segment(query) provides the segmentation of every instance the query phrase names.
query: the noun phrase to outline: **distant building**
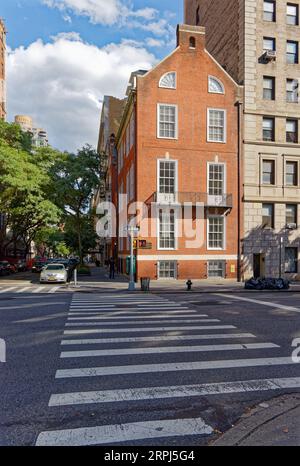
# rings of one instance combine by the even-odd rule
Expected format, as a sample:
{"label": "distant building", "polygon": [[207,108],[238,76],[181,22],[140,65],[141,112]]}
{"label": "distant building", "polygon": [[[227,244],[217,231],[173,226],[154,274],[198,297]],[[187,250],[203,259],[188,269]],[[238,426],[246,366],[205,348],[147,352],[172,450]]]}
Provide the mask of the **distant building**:
{"label": "distant building", "polygon": [[6,69],[5,65],[6,59],[6,30],[4,22],[1,18],[0,21],[0,119],[6,119]]}
{"label": "distant building", "polygon": [[19,125],[24,132],[28,132],[31,133],[33,146],[36,147],[46,147],[49,145],[47,132],[43,129],[41,128],[37,128],[33,126],[33,121],[31,117],[26,115],[19,115],[15,116],[15,123],[19,124]]}

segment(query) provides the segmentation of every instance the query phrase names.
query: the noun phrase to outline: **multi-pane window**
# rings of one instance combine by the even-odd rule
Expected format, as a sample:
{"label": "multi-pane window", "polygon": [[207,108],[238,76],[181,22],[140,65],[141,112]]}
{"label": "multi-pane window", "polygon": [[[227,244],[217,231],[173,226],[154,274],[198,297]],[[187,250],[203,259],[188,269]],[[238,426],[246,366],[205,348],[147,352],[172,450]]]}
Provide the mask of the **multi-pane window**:
{"label": "multi-pane window", "polygon": [[225,237],[225,221],[223,216],[214,216],[208,218],[208,249],[224,249]]}
{"label": "multi-pane window", "polygon": [[158,137],[162,138],[177,139],[177,105],[159,104],[158,107]]}
{"label": "multi-pane window", "polygon": [[275,38],[265,37],[263,39],[263,45],[264,51],[276,51],[276,42]]}
{"label": "multi-pane window", "polygon": [[175,261],[159,261],[158,264],[158,278],[161,279],[176,279],[177,277],[177,262]]}
{"label": "multi-pane window", "polygon": [[174,210],[165,210],[161,209],[159,212],[159,249],[175,249],[175,214]]}
{"label": "multi-pane window", "polygon": [[263,98],[266,100],[275,100],[275,79],[274,77],[264,76],[263,81]]}
{"label": "multi-pane window", "polygon": [[287,58],[287,63],[290,64],[297,64],[298,62],[298,42],[294,41],[287,41],[287,50],[286,54]]}
{"label": "multi-pane window", "polygon": [[209,79],[209,92],[211,93],[224,94],[225,92],[224,86],[221,82],[221,81],[214,77],[210,76]]}
{"label": "multi-pane window", "polygon": [[286,162],[286,185],[289,186],[297,186],[298,184],[298,163],[296,162],[288,161],[290,162]]}
{"label": "multi-pane window", "polygon": [[298,271],[298,249],[293,247],[288,247],[286,248],[285,249],[285,273],[297,273]]}
{"label": "multi-pane window", "polygon": [[208,261],[208,278],[225,278],[225,275],[226,265],[225,261]]}
{"label": "multi-pane window", "polygon": [[220,196],[224,194],[225,190],[225,167],[223,164],[211,163],[209,164],[208,183],[208,194],[214,196]]}
{"label": "multi-pane window", "polygon": [[263,226],[269,228],[274,228],[274,205],[272,204],[263,204],[262,207],[262,216]]}
{"label": "multi-pane window", "polygon": [[286,142],[291,143],[298,143],[298,120],[292,119],[287,119],[286,122]]}
{"label": "multi-pane window", "polygon": [[263,184],[270,185],[274,185],[275,183],[275,161],[273,160],[263,160],[262,174],[262,178]]}
{"label": "multi-pane window", "polygon": [[159,193],[164,194],[175,194],[176,184],[176,162],[174,161],[159,161]]}
{"label": "multi-pane window", "polygon": [[219,142],[223,143],[226,142],[226,111],[218,109],[208,109],[208,142]]}
{"label": "multi-pane window", "polygon": [[134,113],[133,113],[130,120],[130,149],[131,149],[135,142],[135,117]]}
{"label": "multi-pane window", "polygon": [[299,6],[296,4],[288,3],[287,6],[287,24],[292,25],[298,25],[299,23]]}
{"label": "multi-pane window", "polygon": [[266,141],[275,141],[275,119],[271,117],[264,117],[263,120],[263,140]]}
{"label": "multi-pane window", "polygon": [[286,207],[286,224],[289,225],[293,225],[297,226],[297,204],[287,204]]}
{"label": "multi-pane window", "polygon": [[286,84],[286,96],[287,102],[296,103],[298,103],[298,80],[296,79],[287,79]]}
{"label": "multi-pane window", "polygon": [[273,22],[276,21],[276,5],[275,0],[265,0],[264,2],[264,6],[263,17],[265,21]]}

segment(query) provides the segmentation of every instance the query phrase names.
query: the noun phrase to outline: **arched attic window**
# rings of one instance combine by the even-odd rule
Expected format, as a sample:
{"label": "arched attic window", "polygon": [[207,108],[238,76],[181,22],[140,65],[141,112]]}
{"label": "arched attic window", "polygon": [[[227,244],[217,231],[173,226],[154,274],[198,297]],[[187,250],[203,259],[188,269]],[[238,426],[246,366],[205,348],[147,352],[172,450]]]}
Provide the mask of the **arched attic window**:
{"label": "arched attic window", "polygon": [[209,76],[209,83],[208,85],[210,94],[211,93],[223,94],[225,93],[225,89],[223,84],[220,80],[215,77],[211,76]]}
{"label": "arched attic window", "polygon": [[189,46],[191,49],[195,49],[196,47],[196,41],[195,37],[191,36],[189,39]]}
{"label": "arched attic window", "polygon": [[161,88],[172,89],[176,89],[176,72],[168,72],[162,76],[159,82],[159,87]]}

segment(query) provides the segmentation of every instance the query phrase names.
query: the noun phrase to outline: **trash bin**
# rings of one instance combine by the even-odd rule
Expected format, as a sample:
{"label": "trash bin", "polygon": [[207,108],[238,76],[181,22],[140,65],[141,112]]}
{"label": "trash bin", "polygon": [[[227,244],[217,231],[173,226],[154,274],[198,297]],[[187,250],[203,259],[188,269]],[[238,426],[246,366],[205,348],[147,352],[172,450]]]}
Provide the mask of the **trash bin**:
{"label": "trash bin", "polygon": [[141,290],[145,292],[150,291],[150,278],[148,277],[144,277],[142,278],[141,279]]}

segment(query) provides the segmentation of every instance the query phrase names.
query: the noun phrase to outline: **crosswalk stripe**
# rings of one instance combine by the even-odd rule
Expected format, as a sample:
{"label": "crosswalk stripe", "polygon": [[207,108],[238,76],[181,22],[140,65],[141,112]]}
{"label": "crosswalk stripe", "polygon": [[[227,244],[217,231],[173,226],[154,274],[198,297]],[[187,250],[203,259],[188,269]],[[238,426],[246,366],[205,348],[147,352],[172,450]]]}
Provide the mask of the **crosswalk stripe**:
{"label": "crosswalk stripe", "polygon": [[49,402],[49,407],[75,405],[85,404],[122,402],[174,398],[178,398],[228,394],[249,392],[288,389],[296,389],[300,388],[300,377],[296,378],[284,378],[264,379],[224,382],[204,384],[175,386],[140,388],[134,388],[118,390],[93,391],[56,394],[52,395]]}
{"label": "crosswalk stripe", "polygon": [[274,358],[240,359],[226,360],[204,361],[199,361],[179,363],[157,364],[135,365],[103,367],[96,367],[73,369],[61,369],[56,372],[56,378],[87,377],[129,374],[155,373],[164,372],[189,371],[223,369],[253,367],[268,367],[286,365],[293,365],[298,364],[290,357],[278,357]]}
{"label": "crosswalk stripe", "polygon": [[15,292],[17,293],[21,293],[25,292],[32,289],[30,288],[32,287],[25,287],[20,289],[19,289]]}
{"label": "crosswalk stripe", "polygon": [[209,330],[230,329],[234,329],[237,327],[230,325],[217,325],[209,326],[192,326],[170,327],[159,327],[137,328],[101,329],[79,329],[65,330],[63,335],[78,335],[104,333],[130,333],[153,332],[158,332],[173,331],[175,332],[189,330]]}
{"label": "crosswalk stripe", "polygon": [[201,340],[229,339],[239,339],[256,338],[256,336],[250,333],[238,333],[234,334],[230,333],[231,334],[219,334],[197,335],[191,335],[169,336],[164,336],[140,337],[118,338],[89,339],[77,339],[63,340],[61,343],[62,346],[73,345],[92,345],[96,344],[121,343],[149,342],[178,341]]}
{"label": "crosswalk stripe", "polygon": [[[170,320],[166,323],[168,324],[189,323],[208,322],[206,323],[220,322],[220,320],[218,319],[200,319],[196,318],[193,320]],[[99,326],[100,322],[80,322],[82,321],[74,323],[75,322],[69,323],[69,322],[64,326],[68,327],[89,326],[91,327],[94,326]],[[102,322],[101,320],[101,326],[109,326],[114,325],[118,326],[127,325],[130,323],[128,322]],[[161,317],[161,319],[156,321],[156,322],[146,320],[141,323],[145,324],[161,324],[165,323],[163,319]],[[140,329],[135,327],[135,331]]]}
{"label": "crosswalk stripe", "polygon": [[[151,319],[156,319],[160,320],[163,319],[167,319],[167,320],[174,317],[179,318],[196,318],[200,317],[199,315],[195,316],[194,314],[186,314],[181,315],[181,314],[175,316],[171,315],[159,314],[161,315],[133,316],[125,316],[127,317],[122,316],[100,315],[102,316],[97,315],[74,317],[72,316],[67,320],[72,321],[77,321],[100,320],[107,320],[118,321],[122,320]],[[219,320],[212,320],[206,320],[209,321],[220,321]]]}
{"label": "crosswalk stripe", "polygon": [[5,288],[0,290],[0,293],[6,293],[12,291],[16,289],[16,287],[8,287],[10,288]]}
{"label": "crosswalk stripe", "polygon": [[160,316],[158,317],[167,316],[172,316],[176,317],[180,315],[185,316],[194,316],[195,313],[199,317],[208,317],[208,314],[198,314],[197,311],[176,311],[168,312],[170,311],[165,311],[159,314],[155,314],[151,311],[143,312],[142,316],[140,311],[135,312],[135,311],[128,312],[122,311],[124,312],[115,312],[112,310],[107,312],[105,311],[72,311],[67,315],[74,316],[94,316],[92,315],[101,316],[109,316],[122,319],[127,317],[130,318],[136,318],[138,319],[147,317],[148,319],[152,316]]}
{"label": "crosswalk stripe", "polygon": [[57,291],[62,287],[58,286],[53,288],[49,291],[49,294],[53,294],[57,292]]}
{"label": "crosswalk stripe", "polygon": [[40,287],[33,290],[32,293],[39,293],[43,291],[43,290],[47,288],[44,286],[42,287]]}
{"label": "crosswalk stripe", "polygon": [[38,437],[36,444],[38,446],[73,446],[96,445],[108,445],[115,443],[127,442],[137,440],[183,436],[202,435],[210,435],[213,431],[212,427],[208,425],[200,418],[193,418],[191,419],[159,420],[160,421],[146,421],[134,423],[110,425],[72,429],[56,431],[42,432]]}
{"label": "crosswalk stripe", "polygon": [[60,358],[64,359],[67,358],[100,357],[113,356],[132,355],[159,354],[197,352],[231,351],[250,350],[279,348],[278,345],[271,343],[250,343],[248,344],[225,344],[213,345],[191,346],[164,347],[140,348],[113,349],[77,351],[70,351],[62,352]]}
{"label": "crosswalk stripe", "polygon": [[82,308],[86,309],[91,308],[97,308],[101,309],[110,308],[114,308],[115,306],[111,304],[109,305],[99,305],[91,306],[83,305],[85,306],[79,305],[77,305],[71,304],[70,309],[75,309]]}
{"label": "crosswalk stripe", "polygon": [[133,310],[139,311],[143,310],[147,311],[152,310],[152,311],[156,310],[170,310],[168,311],[175,310],[189,310],[189,308],[187,307],[180,307],[180,306],[169,308],[154,307],[152,308],[145,308],[141,307],[137,308],[133,306],[129,308],[109,306],[70,306],[70,310],[74,311],[75,310],[84,310],[88,311],[88,310],[92,311],[103,310],[107,309],[108,310],[112,309],[117,311],[124,310],[128,311]]}

